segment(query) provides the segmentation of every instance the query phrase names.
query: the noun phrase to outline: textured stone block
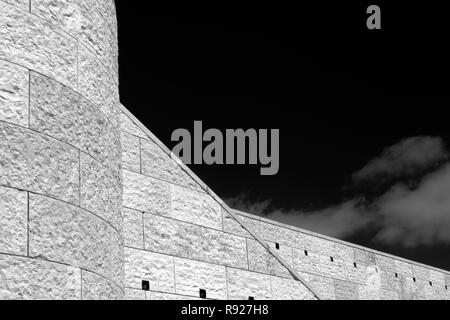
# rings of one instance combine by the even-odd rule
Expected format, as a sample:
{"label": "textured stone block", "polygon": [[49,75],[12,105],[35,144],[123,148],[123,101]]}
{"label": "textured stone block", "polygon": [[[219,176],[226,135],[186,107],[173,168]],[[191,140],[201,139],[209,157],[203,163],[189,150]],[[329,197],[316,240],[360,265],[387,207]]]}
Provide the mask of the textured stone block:
{"label": "textured stone block", "polygon": [[174,272],[174,258],[169,256],[154,253],[146,251],[133,249],[129,248],[125,248],[125,282],[127,287],[135,289],[142,289],[142,281],[150,281],[150,290],[155,290],[172,293],[175,293]]}
{"label": "textured stone block", "polygon": [[0,120],[26,127],[28,126],[29,82],[29,71],[26,69],[11,63],[0,60]]}
{"label": "textured stone block", "polygon": [[102,112],[94,105],[72,90],[46,77],[31,71],[31,81],[30,88],[31,92],[30,107],[30,127],[35,130],[41,132],[70,144],[87,153],[112,170],[118,171],[120,164],[120,149],[119,132],[113,128],[112,124]]}
{"label": "textured stone block", "polygon": [[201,189],[198,185],[168,154],[152,141],[145,139],[141,139],[141,146],[142,173],[163,180],[194,189]]}
{"label": "textured stone block", "polygon": [[394,276],[396,275],[390,271],[386,271],[382,269],[382,270],[378,271],[380,272],[381,280],[381,288],[389,291],[400,292],[401,292],[402,286],[402,279],[404,279],[404,275],[397,274],[398,277]]}
{"label": "textured stone block", "polygon": [[129,209],[123,208],[122,212],[124,217],[124,233],[125,245],[130,247],[142,249],[144,248],[144,235],[143,216],[142,212]]}
{"label": "textured stone block", "polygon": [[153,292],[151,291],[146,293],[147,299],[148,300],[157,300],[161,301],[172,300],[189,300],[193,301],[198,300],[205,300],[203,299],[188,296],[178,295],[165,293],[159,292]]}
{"label": "textured stone block", "polygon": [[374,253],[365,250],[357,249],[359,248],[354,248],[354,258],[355,262],[359,265],[371,266],[376,264],[375,255]]}
{"label": "textured stone block", "polygon": [[121,300],[124,298],[124,294],[120,287],[116,284],[105,278],[93,273],[82,270],[82,300]]}
{"label": "textured stone block", "polygon": [[0,187],[0,252],[19,255],[27,255],[27,228],[28,220],[27,216],[28,196],[26,192],[22,192],[17,190]]}
{"label": "textured stone block", "polygon": [[408,263],[404,261],[396,260],[395,261],[395,269],[397,272],[405,277],[413,278],[413,272],[411,263]]}
{"label": "textured stone block", "polygon": [[388,301],[398,300],[399,298],[399,294],[396,292],[385,290],[382,289],[381,292],[380,299],[383,300],[390,300]]}
{"label": "textured stone block", "polygon": [[145,240],[145,247],[153,251],[206,262],[241,268],[248,268],[247,257],[246,243],[245,239],[240,237],[214,230],[162,217],[149,214],[144,214]]}
{"label": "textured stone block", "polygon": [[81,273],[80,269],[55,263],[33,259],[16,257],[4,255],[0,255],[0,300],[33,300],[37,299],[50,300],[79,300],[81,297]]}
{"label": "textured stone block", "polygon": [[231,233],[244,237],[253,238],[249,232],[244,229],[240,223],[239,223],[227,213],[224,209],[222,209],[223,217],[222,215],[223,225],[223,230],[227,232]]}
{"label": "textured stone block", "polygon": [[17,6],[25,10],[29,10],[29,1],[31,0],[1,0],[3,1],[10,4]]}
{"label": "textured stone block", "polygon": [[309,285],[316,290],[322,299],[328,300],[332,300],[336,299],[335,294],[334,279],[324,277],[307,273],[301,272],[300,271],[300,276],[302,276]]}
{"label": "textured stone block", "polygon": [[214,265],[185,259],[175,258],[175,273],[176,293],[181,295],[199,297],[199,290],[202,289],[206,290],[208,299],[212,299],[227,300],[227,289],[226,270],[225,266]]}
{"label": "textured stone block", "polygon": [[139,138],[133,135],[121,131],[122,158],[122,167],[125,169],[136,172],[140,173],[140,142]]}
{"label": "textured stone block", "polygon": [[344,271],[345,275],[341,278],[351,282],[365,285],[367,281],[367,266],[362,264],[360,265],[357,264],[356,267],[350,262],[344,261]]}
{"label": "textured stone block", "polygon": [[[266,249],[256,240],[247,239],[247,246],[249,265],[249,270],[256,271],[272,275],[276,275],[281,277],[290,278],[292,277],[289,271]],[[275,244],[269,242],[269,244],[289,266],[293,266],[292,257],[292,249],[284,245],[280,246],[280,250],[275,250]]]}
{"label": "textured stone block", "polygon": [[73,88],[76,88],[77,74],[77,59],[76,55],[77,51],[77,41],[46,21],[12,5],[0,1],[0,37],[2,40],[0,43],[0,59],[10,61],[39,72],[49,76]]}
{"label": "textured stone block", "polygon": [[185,188],[171,185],[172,201],[172,209],[170,212],[169,216],[175,219],[219,230],[222,230],[222,214],[221,207],[210,195]]}
{"label": "textured stone block", "polygon": [[419,265],[413,264],[412,265],[414,276],[416,279],[420,279],[425,281],[428,282],[430,278],[430,270],[427,268]]}
{"label": "textured stone block", "polygon": [[170,210],[170,189],[168,184],[155,179],[138,174],[130,171],[124,170],[123,173],[123,206],[133,209],[161,215],[167,215]]}
{"label": "textured stone block", "polygon": [[353,247],[336,242],[332,244],[333,250],[333,257],[334,257],[341,260],[345,262],[349,262],[353,263],[354,261],[354,252]]}
{"label": "textured stone block", "polygon": [[335,295],[337,300],[358,300],[359,296],[358,285],[353,283],[347,282],[345,281],[335,280]]}
{"label": "textured stone block", "polygon": [[313,295],[301,282],[290,279],[281,278],[272,276],[271,278],[272,296],[272,300],[316,300]]}
{"label": "textured stone block", "polygon": [[[121,112],[120,113],[120,127],[121,131],[125,132],[132,135],[146,139],[151,139],[135,124],[125,113]],[[123,108],[127,109],[124,107],[123,107]]]}
{"label": "textured stone block", "polygon": [[29,224],[30,232],[30,256],[64,263],[98,273],[120,285],[123,279],[123,245],[121,237],[110,225],[103,220],[81,209],[59,201],[36,195],[30,193],[30,210],[29,214],[30,220]]}
{"label": "textured stone block", "polygon": [[120,114],[119,105],[118,87],[105,68],[100,62],[95,55],[82,45],[78,46],[78,91],[89,100],[98,106],[113,124],[117,129],[119,126],[119,118]]}
{"label": "textured stone block", "polygon": [[377,254],[376,257],[376,263],[379,268],[389,272],[394,273],[396,272],[395,260],[389,257]]}
{"label": "textured stone block", "polygon": [[378,267],[374,266],[368,266],[366,269],[367,278],[366,276],[366,285],[360,285],[358,289],[359,293],[359,298],[362,300],[380,300],[381,284],[381,276]]}
{"label": "textured stone block", "polygon": [[81,207],[99,216],[108,222],[122,235],[123,228],[123,218],[121,212],[121,204],[122,200],[121,195],[122,191],[119,178],[114,171],[103,166],[88,155],[81,153],[81,163],[80,167],[81,171]]}
{"label": "textured stone block", "polygon": [[271,280],[270,276],[258,273],[235,269],[229,268],[227,269],[228,279],[228,294],[229,300],[248,300],[249,297],[253,297],[256,300],[269,300],[272,298],[271,289]]}
{"label": "textured stone block", "polygon": [[103,3],[105,1],[67,0],[32,0],[31,12],[47,20],[62,29],[76,38],[84,45],[90,48],[108,69],[111,75],[117,76],[116,71],[113,71],[114,60],[116,57],[112,49],[112,43],[116,41],[113,31],[110,27],[106,18],[102,16],[99,6],[93,4],[99,2]]}
{"label": "textured stone block", "polygon": [[136,301],[141,300],[146,300],[146,292],[142,290],[136,289],[125,288],[125,296],[126,300],[132,300]]}
{"label": "textured stone block", "polygon": [[332,261],[331,262],[331,257],[327,256],[320,256],[319,261],[320,266],[320,270],[318,274],[337,279],[342,280],[344,280],[349,281],[348,276],[346,272],[347,270],[343,260],[337,259],[337,258]]}
{"label": "textured stone block", "polygon": [[56,140],[19,127],[0,122],[0,172],[0,184],[11,187],[35,192],[55,197],[75,204],[79,204],[79,156],[78,151]]}
{"label": "textured stone block", "polygon": [[308,255],[305,254],[304,250],[293,249],[293,257],[294,267],[296,271],[300,272],[304,272],[316,274],[320,274],[321,270],[321,256],[314,252],[308,251]]}
{"label": "textured stone block", "polygon": [[434,270],[430,270],[430,281],[432,282],[433,286],[443,288],[445,287],[445,274],[441,272]]}

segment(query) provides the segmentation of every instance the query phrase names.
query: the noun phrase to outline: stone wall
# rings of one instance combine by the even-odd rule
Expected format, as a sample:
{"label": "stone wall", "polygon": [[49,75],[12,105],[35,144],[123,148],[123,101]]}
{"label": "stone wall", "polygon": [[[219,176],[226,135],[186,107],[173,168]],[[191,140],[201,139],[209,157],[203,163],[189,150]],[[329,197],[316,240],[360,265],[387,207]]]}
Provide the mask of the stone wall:
{"label": "stone wall", "polygon": [[0,0],[0,280],[0,299],[111,299],[124,297],[123,270],[123,234],[120,135],[119,127],[117,41],[115,9],[113,0]]}
{"label": "stone wall", "polygon": [[232,210],[180,161],[170,156],[170,151],[118,101],[117,25],[113,0],[0,0],[0,299],[200,299],[202,294],[211,299],[449,299],[450,273]]}
{"label": "stone wall", "polygon": [[[200,289],[206,290],[207,299],[320,299],[346,300],[383,299],[450,299],[449,283],[450,273],[403,259],[241,212],[232,210],[183,164],[171,157],[170,152],[159,140],[122,106],[121,127],[124,193],[125,273],[126,294],[129,299],[200,299]],[[143,290],[142,281],[149,281],[149,291]]]}

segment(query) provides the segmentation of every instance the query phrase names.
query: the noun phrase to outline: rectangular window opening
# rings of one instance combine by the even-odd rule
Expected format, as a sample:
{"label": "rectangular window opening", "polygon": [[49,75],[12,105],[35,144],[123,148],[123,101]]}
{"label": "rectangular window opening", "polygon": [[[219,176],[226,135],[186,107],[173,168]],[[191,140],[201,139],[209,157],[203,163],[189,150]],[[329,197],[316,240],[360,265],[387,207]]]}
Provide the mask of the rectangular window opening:
{"label": "rectangular window opening", "polygon": [[249,296],[248,300],[252,301],[256,299],[252,296]]}
{"label": "rectangular window opening", "polygon": [[151,290],[150,289],[150,286],[149,281],[143,280],[142,283],[142,290],[147,291]]}
{"label": "rectangular window opening", "polygon": [[334,262],[334,258],[332,257],[330,257],[330,261],[333,262]]}
{"label": "rectangular window opening", "polygon": [[275,246],[278,251],[280,248],[280,244],[278,243],[276,243]]}
{"label": "rectangular window opening", "polygon": [[307,250],[304,251],[305,255],[306,256],[310,255],[309,254]]}
{"label": "rectangular window opening", "polygon": [[395,277],[398,278],[399,277],[398,273],[395,273]]}
{"label": "rectangular window opening", "polygon": [[200,289],[199,292],[200,298],[205,299],[206,299],[207,295],[207,293],[205,289]]}
{"label": "rectangular window opening", "polygon": [[416,282],[416,278],[413,278],[413,282]]}
{"label": "rectangular window opening", "polygon": [[354,268],[357,268],[357,263],[352,264],[354,265]]}

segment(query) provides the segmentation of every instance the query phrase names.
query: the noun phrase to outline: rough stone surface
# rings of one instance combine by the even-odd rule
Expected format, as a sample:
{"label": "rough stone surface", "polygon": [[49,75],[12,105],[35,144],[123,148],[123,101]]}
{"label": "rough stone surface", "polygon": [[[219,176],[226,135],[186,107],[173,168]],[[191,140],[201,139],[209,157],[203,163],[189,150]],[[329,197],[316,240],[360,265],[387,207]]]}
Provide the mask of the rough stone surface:
{"label": "rough stone surface", "polygon": [[105,278],[93,273],[82,270],[82,300],[121,300],[125,297],[120,287],[116,284]]}
{"label": "rough stone surface", "polygon": [[[249,264],[249,270],[254,271],[260,272],[272,275],[276,275],[281,277],[290,278],[292,277],[287,269],[265,248],[261,244],[255,240],[247,239],[247,248]],[[291,266],[293,265],[292,258],[292,248],[285,246],[280,246],[280,250],[276,250],[275,245],[271,243],[269,245],[274,249],[275,249],[281,258]]]}
{"label": "rough stone surface", "polygon": [[0,60],[0,120],[26,127],[28,126],[28,111],[29,89],[29,74],[28,70],[17,65]]}
{"label": "rough stone surface", "polygon": [[68,300],[79,300],[81,297],[81,273],[80,269],[46,261],[4,255],[0,255],[0,300],[33,300],[37,299],[52,300],[57,300],[61,299]]}
{"label": "rough stone surface", "polygon": [[55,197],[62,200],[76,204],[79,204],[79,156],[78,151],[67,145],[56,140],[19,127],[0,122],[0,172],[0,185],[3,185],[39,193]]}
{"label": "rough stone surface", "polygon": [[121,132],[122,157],[122,167],[125,169],[136,172],[140,173],[140,141],[139,137],[123,132]]}
{"label": "rough stone surface", "polygon": [[241,268],[248,268],[246,246],[245,239],[240,237],[214,230],[170,219],[149,214],[144,214],[145,240],[145,248],[158,252],[206,262]]}
{"label": "rough stone surface", "polygon": [[125,281],[127,287],[135,289],[142,289],[142,281],[150,281],[150,289],[171,293],[175,293],[175,284],[174,280],[175,276],[174,271],[174,258],[170,256],[129,248],[125,248]]}
{"label": "rough stone surface", "polygon": [[32,0],[31,12],[43,18],[62,29],[76,38],[82,43],[91,49],[107,68],[111,75],[117,76],[116,63],[113,61],[116,59],[115,48],[112,44],[116,42],[115,36],[111,28],[108,23],[108,18],[103,16],[100,10],[101,6],[105,1],[68,0],[67,0]]}
{"label": "rough stone surface", "polygon": [[14,189],[0,187],[0,252],[19,255],[27,255],[27,200],[28,196],[26,192],[22,192]]}
{"label": "rough stone surface", "polygon": [[156,214],[164,215],[169,213],[170,208],[170,190],[168,184],[155,179],[138,174],[130,171],[124,170],[123,173],[123,203],[124,207]]}
{"label": "rough stone surface", "polygon": [[146,292],[142,290],[137,289],[125,288],[125,296],[126,300],[140,301],[145,300],[146,300]]}
{"label": "rough stone surface", "polygon": [[31,71],[30,127],[35,130],[46,134],[68,143],[89,154],[103,164],[113,170],[118,171],[120,163],[120,144],[118,131],[114,129],[111,123],[103,113],[94,105],[72,90],[46,77]]}
{"label": "rough stone surface", "polygon": [[30,223],[30,256],[42,258],[53,261],[60,262],[86,269],[102,275],[120,285],[123,279],[123,244],[120,235],[106,222],[86,211],[63,202],[36,195],[30,193]]}
{"label": "rough stone surface", "polygon": [[271,278],[272,298],[274,300],[315,300],[313,295],[301,282],[290,279],[286,279],[272,276]]}
{"label": "rough stone surface", "polygon": [[271,284],[271,277],[268,275],[242,270],[227,268],[228,286],[228,296],[230,300],[248,300],[250,296],[257,300],[268,300],[272,299]]}
{"label": "rough stone surface", "polygon": [[113,123],[115,127],[119,128],[119,121],[118,121],[120,112],[118,108],[119,100],[117,86],[104,67],[93,53],[80,44],[78,47],[78,89],[81,94],[99,107],[102,111]]}
{"label": "rough stone surface", "polygon": [[122,235],[123,220],[120,208],[122,200],[121,196],[122,190],[119,178],[114,171],[103,166],[88,155],[81,153],[80,161],[81,177],[80,181],[81,185],[81,207],[96,214],[108,222]]}
{"label": "rough stone surface", "polygon": [[195,298],[196,297],[178,295],[165,293],[160,292],[156,292],[150,291],[151,292],[146,292],[147,300],[158,300],[162,301],[173,300],[189,300],[193,301],[198,300],[203,300],[205,299]]}
{"label": "rough stone surface", "polygon": [[335,295],[337,300],[358,300],[359,298],[359,294],[358,287],[356,284],[345,281],[335,280]]}
{"label": "rough stone surface", "polygon": [[31,0],[1,0],[3,1],[10,4],[20,7],[25,10],[29,10],[29,1]]}
{"label": "rough stone surface", "polygon": [[190,260],[175,258],[175,273],[176,293],[182,295],[199,297],[199,290],[202,289],[206,290],[208,300],[209,299],[214,299],[227,300],[227,289],[226,270],[225,266],[214,265]]}
{"label": "rough stone surface", "polygon": [[359,265],[366,265],[364,266],[375,265],[376,263],[375,256],[376,255],[368,251],[355,248],[354,251],[354,258],[355,262]]}
{"label": "rough stone surface", "polygon": [[0,59],[10,61],[39,72],[49,76],[73,88],[76,88],[77,74],[77,59],[76,55],[77,51],[77,41],[46,21],[19,8],[0,1],[0,40]]}
{"label": "rough stone surface", "polygon": [[219,230],[222,230],[222,208],[210,195],[185,188],[183,187],[173,186],[171,187],[172,199],[172,209],[169,216],[176,219],[203,226]]}
{"label": "rough stone surface", "polygon": [[243,228],[241,224],[236,221],[233,217],[224,210],[222,210],[223,215],[222,220],[223,218],[223,230],[227,232],[231,233],[244,237],[253,238],[250,233]]}
{"label": "rough stone surface", "polygon": [[122,112],[120,114],[120,129],[124,132],[128,133],[132,135],[146,139],[150,139],[128,116]]}
{"label": "rough stone surface", "polygon": [[139,211],[124,208],[122,211],[124,219],[124,233],[125,245],[130,247],[142,249],[144,248],[144,234],[143,217],[143,213]]}
{"label": "rough stone surface", "polygon": [[311,274],[307,273],[300,272],[300,276],[302,276],[308,284],[314,288],[323,299],[328,300],[332,300],[336,299],[335,293],[334,280],[334,279]]}
{"label": "rough stone surface", "polygon": [[418,279],[420,279],[428,282],[430,278],[430,270],[422,266],[421,266],[414,264],[412,265],[414,276]]}
{"label": "rough stone surface", "polygon": [[198,189],[200,188],[196,182],[191,178],[188,175],[168,154],[152,141],[143,139],[141,141],[142,172],[143,173],[150,176],[194,189]]}

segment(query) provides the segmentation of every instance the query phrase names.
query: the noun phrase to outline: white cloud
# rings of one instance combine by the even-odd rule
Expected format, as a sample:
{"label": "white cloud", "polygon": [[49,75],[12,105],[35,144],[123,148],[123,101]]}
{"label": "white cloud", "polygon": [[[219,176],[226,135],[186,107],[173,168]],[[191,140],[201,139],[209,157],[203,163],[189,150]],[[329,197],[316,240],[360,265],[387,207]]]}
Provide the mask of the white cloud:
{"label": "white cloud", "polygon": [[380,156],[371,161],[359,171],[353,174],[354,180],[358,181],[377,178],[381,176],[400,176],[413,174],[420,170],[426,169],[441,163],[449,158],[449,154],[446,150],[442,139],[438,137],[413,137],[402,141],[399,143],[385,149]]}
{"label": "white cloud", "polygon": [[[311,212],[307,212],[300,210],[289,210],[273,207],[270,200],[262,201],[249,201],[246,195],[227,200],[230,206],[240,210],[258,214],[277,221],[337,238],[345,238],[367,229],[376,230],[372,240],[386,244],[413,247],[420,245],[445,244],[450,244],[450,164],[447,164],[422,178],[420,183],[413,189],[401,183],[395,185],[386,193],[368,205],[357,199],[324,209]],[[386,149],[381,156],[372,161],[363,169],[354,175],[359,179],[366,179],[373,178],[382,173],[392,175],[409,174],[448,158],[448,154],[444,148],[441,138],[431,138],[417,137],[405,140],[396,145]]]}

